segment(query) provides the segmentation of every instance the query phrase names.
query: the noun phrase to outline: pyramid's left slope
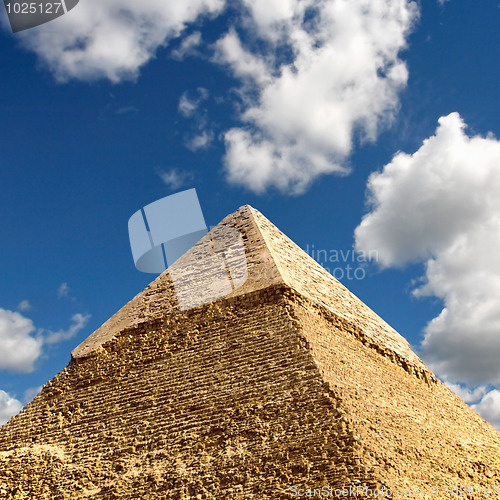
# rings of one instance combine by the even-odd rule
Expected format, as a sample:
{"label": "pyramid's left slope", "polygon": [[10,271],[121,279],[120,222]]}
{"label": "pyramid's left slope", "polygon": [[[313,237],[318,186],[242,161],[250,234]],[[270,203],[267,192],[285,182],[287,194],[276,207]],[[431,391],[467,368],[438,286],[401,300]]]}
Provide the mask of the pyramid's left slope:
{"label": "pyramid's left slope", "polygon": [[[243,285],[232,293],[224,294],[229,297],[246,293],[283,281],[273,260],[266,243],[254,220],[252,207],[246,205],[224,218],[216,227],[175,263],[158,277],[143,291],[136,296],[109,319],[98,329],[73,350],[72,354],[73,358],[82,358],[112,339],[116,335],[125,329],[163,317],[171,311],[178,311],[180,308],[171,274],[173,269],[182,269],[186,274],[182,279],[195,281],[198,288],[202,289],[214,282],[218,268],[205,269],[203,273],[198,272],[199,267],[192,266],[204,258],[203,253],[206,243],[210,241],[220,228],[233,228],[242,235],[245,255],[245,264],[248,277]],[[193,269],[190,276],[190,267]]]}

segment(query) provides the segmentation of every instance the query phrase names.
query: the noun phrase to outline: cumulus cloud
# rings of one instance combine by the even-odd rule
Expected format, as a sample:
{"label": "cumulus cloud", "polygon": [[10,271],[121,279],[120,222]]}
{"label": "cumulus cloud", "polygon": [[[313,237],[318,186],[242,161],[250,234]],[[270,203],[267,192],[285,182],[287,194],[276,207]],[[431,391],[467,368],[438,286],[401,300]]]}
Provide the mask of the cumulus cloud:
{"label": "cumulus cloud", "polygon": [[[445,250],[451,251],[454,259],[461,255],[466,258],[459,250],[465,251],[463,244],[474,244],[469,237],[467,243],[459,237],[469,235],[470,231],[486,229],[485,221],[494,222],[499,206],[495,193],[500,178],[498,166],[499,142],[493,138],[467,137],[464,132],[465,125],[457,112],[441,118],[435,135],[425,141],[420,149],[412,155],[398,153],[381,173],[371,174],[368,183],[369,199],[372,209],[356,230],[356,241],[360,248],[371,246],[379,251],[379,261],[385,266],[399,266],[411,261],[426,261],[436,254],[443,256]],[[490,246],[484,240],[481,245],[483,252],[488,254],[488,265],[494,264],[495,254],[487,250]]]}
{"label": "cumulus cloud", "polygon": [[462,385],[458,384],[452,383],[445,381],[446,385],[462,399],[469,404],[478,403],[485,395],[488,391],[486,386],[481,386],[473,388],[466,387]]}
{"label": "cumulus cloud", "polygon": [[497,388],[490,389],[486,386],[468,387],[461,384],[451,383],[445,380],[446,385],[468,404],[486,420],[492,424],[496,429],[500,431],[500,392]]}
{"label": "cumulus cloud", "polygon": [[[231,128],[223,135],[226,147],[225,164],[228,180],[261,193],[272,185],[286,192],[301,193],[318,176],[329,173],[348,174],[348,159],[355,141],[375,141],[381,128],[388,126],[398,108],[398,94],[407,83],[408,71],[399,54],[406,46],[406,38],[419,15],[416,0],[241,0],[232,3],[221,0],[187,0],[182,2],[114,0],[86,0],[66,15],[45,25],[20,33],[21,42],[35,52],[61,82],[73,78],[84,80],[104,78],[116,82],[137,77],[140,67],[153,58],[157,48],[186,32],[186,27],[206,15],[216,17],[228,4],[233,9],[227,33],[214,45],[213,61],[228,68],[239,81],[239,118],[242,126]],[[200,55],[203,43],[201,31],[188,34],[170,54],[179,60],[188,55]],[[204,149],[214,138],[213,130],[199,127],[186,144],[192,150]],[[183,98],[179,107],[180,112],[189,114],[193,102]]]}
{"label": "cumulus cloud", "polygon": [[[410,262],[422,262],[426,271],[413,292],[418,297],[430,296],[442,299],[444,307],[438,316],[429,322],[425,329],[421,348],[424,359],[439,376],[455,384],[460,383],[470,392],[469,388],[489,385],[500,386],[500,255],[500,141],[491,135],[471,137],[465,133],[465,124],[457,112],[440,118],[435,135],[424,141],[421,147],[413,154],[398,153],[382,171],[371,175],[367,184],[371,209],[355,230],[356,250],[377,249],[380,265],[387,267],[402,266]],[[489,415],[498,408],[498,396],[496,392],[486,393],[482,387],[484,394],[475,409]]]}
{"label": "cumulus cloud", "polygon": [[17,414],[21,410],[23,406],[21,402],[16,399],[11,397],[4,391],[0,389],[0,425],[5,424],[13,415]]}
{"label": "cumulus cloud", "polygon": [[165,185],[170,189],[175,191],[179,189],[189,183],[193,179],[193,175],[189,172],[173,168],[165,172],[162,170],[158,171],[158,174]]}
{"label": "cumulus cloud", "polygon": [[0,308],[0,369],[10,370],[20,372],[31,372],[34,368],[34,362],[41,356],[43,340],[39,335],[33,335],[36,330],[31,320],[23,316],[19,313]]}
{"label": "cumulus cloud", "polygon": [[270,68],[273,63],[273,59],[269,57],[264,57],[258,54],[254,54],[250,52],[243,47],[239,37],[234,28],[231,28],[227,34],[216,43],[216,51],[214,57],[214,61],[220,64],[225,64],[229,65],[234,75],[244,81],[258,86],[262,86],[271,82]]}
{"label": "cumulus cloud", "polygon": [[[41,357],[44,344],[51,344],[73,338],[86,324],[90,315],[75,314],[71,319],[72,323],[67,330],[51,331],[36,330],[32,320],[23,316],[19,313],[0,308],[0,370],[8,370],[18,372],[32,372],[34,368],[34,363]],[[0,390],[0,426],[5,423],[22,409],[23,405],[20,401],[11,396],[4,391]],[[41,386],[27,389],[23,399],[26,404],[35,397],[41,390]]]}
{"label": "cumulus cloud", "polygon": [[22,372],[33,372],[34,364],[42,354],[43,346],[71,339],[86,325],[90,316],[78,313],[72,316],[69,328],[56,331],[36,329],[31,319],[25,317],[19,313],[0,308],[0,369]]}
{"label": "cumulus cloud", "polygon": [[498,430],[500,431],[500,391],[497,389],[493,389],[485,395],[479,403],[471,406],[475,410],[488,421]]}
{"label": "cumulus cloud", "polygon": [[246,0],[242,30],[252,31],[253,36],[242,38],[234,28],[217,43],[216,61],[227,65],[242,82],[243,111],[240,116],[245,126],[229,129],[225,135],[227,176],[230,182],[244,185],[258,193],[272,185],[284,191],[301,192],[319,175],[334,172],[346,174],[349,170],[345,162],[352,149],[355,134],[368,141],[374,141],[381,127],[389,124],[398,107],[398,93],[406,85],[408,72],[398,53],[406,46],[406,37],[418,16],[417,3],[406,0],[346,0],[315,2],[311,0]]}
{"label": "cumulus cloud", "polygon": [[70,325],[68,329],[62,329],[55,331],[48,331],[44,338],[44,342],[47,344],[52,344],[68,340],[75,337],[78,332],[84,328],[88,321],[91,315],[85,315],[78,313],[73,315],[71,319],[72,324]]}
{"label": "cumulus cloud", "polygon": [[37,54],[60,82],[73,78],[84,80],[92,80],[103,78],[116,82],[126,79],[134,79],[137,75],[140,67],[153,58],[157,49],[167,44],[171,39],[180,35],[187,24],[195,21],[204,15],[213,15],[219,13],[224,6],[224,0],[185,0],[181,2],[158,0],[143,0],[139,2],[128,0],[85,0],[67,14],[45,25],[20,33],[19,37],[22,43]]}

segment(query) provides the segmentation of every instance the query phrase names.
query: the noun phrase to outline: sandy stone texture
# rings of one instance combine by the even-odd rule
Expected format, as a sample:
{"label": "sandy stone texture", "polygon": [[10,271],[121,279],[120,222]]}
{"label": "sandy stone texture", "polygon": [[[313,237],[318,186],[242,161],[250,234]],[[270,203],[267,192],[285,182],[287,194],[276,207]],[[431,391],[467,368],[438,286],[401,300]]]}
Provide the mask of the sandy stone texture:
{"label": "sandy stone texture", "polygon": [[[241,234],[247,267],[229,294],[188,309],[180,307],[171,273],[167,270],[73,351],[69,365],[52,379],[32,402],[0,429],[0,499],[290,499],[297,490],[357,488],[358,497],[370,497],[368,489],[422,489],[420,497],[447,498],[466,490],[470,498],[495,498],[492,487],[500,485],[500,434],[441,383],[414,353],[404,339],[252,207],[244,206],[221,221],[218,234],[230,234],[220,227],[234,228]],[[183,271],[186,280],[195,280],[208,244],[217,253],[213,232],[180,259],[176,276]],[[221,270],[215,258],[198,279],[199,286],[219,278]],[[242,259],[236,250],[226,256],[231,269],[231,258]]]}

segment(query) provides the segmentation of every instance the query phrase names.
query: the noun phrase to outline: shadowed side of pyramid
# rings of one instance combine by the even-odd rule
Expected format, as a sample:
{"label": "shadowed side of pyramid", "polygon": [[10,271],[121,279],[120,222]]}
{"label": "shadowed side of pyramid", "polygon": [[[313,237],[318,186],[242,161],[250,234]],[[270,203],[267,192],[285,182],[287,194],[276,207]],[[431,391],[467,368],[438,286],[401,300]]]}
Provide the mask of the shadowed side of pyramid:
{"label": "shadowed side of pyramid", "polygon": [[427,372],[429,376],[434,377],[414,353],[406,340],[312,258],[259,212],[253,209],[255,219],[269,251],[283,281],[300,294],[310,299],[350,325],[354,325],[360,334],[366,338],[369,343],[392,352],[406,362],[410,366],[421,372]]}
{"label": "shadowed side of pyramid", "polygon": [[[478,492],[500,484],[500,434],[438,380],[410,348],[406,341],[259,213],[247,205],[226,218],[208,235],[156,280],[74,350],[70,364],[45,385],[41,393],[0,430],[0,490],[6,498],[69,499],[77,498],[164,499],[287,499],[298,489],[353,488],[359,498],[369,497],[368,488],[421,490],[421,497],[450,498],[444,491],[464,485]],[[246,270],[240,268],[242,253],[232,247],[234,228],[243,241]],[[227,247],[230,238],[225,277],[216,254]],[[185,288],[175,285],[180,278]]]}

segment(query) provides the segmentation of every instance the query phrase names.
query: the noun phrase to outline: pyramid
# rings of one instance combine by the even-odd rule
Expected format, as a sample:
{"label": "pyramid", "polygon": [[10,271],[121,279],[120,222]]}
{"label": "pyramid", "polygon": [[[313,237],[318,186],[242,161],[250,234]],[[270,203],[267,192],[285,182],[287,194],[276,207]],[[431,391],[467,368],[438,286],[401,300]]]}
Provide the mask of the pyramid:
{"label": "pyramid", "polygon": [[[500,434],[444,385],[411,350],[408,342],[251,206],[245,206],[230,215],[152,283],[73,350],[69,365],[46,384],[32,402],[0,429],[0,499],[281,499],[299,497],[331,497],[413,496],[441,498],[459,496],[499,498],[500,477]],[[217,239],[229,229],[241,235],[243,254],[229,249],[226,255],[231,287],[217,289],[221,274],[217,261]],[[244,273],[232,273],[233,264],[244,255]],[[183,295],[179,282],[187,286],[193,293]],[[200,261],[210,263],[200,275]],[[212,261],[203,253],[212,248]]]}

